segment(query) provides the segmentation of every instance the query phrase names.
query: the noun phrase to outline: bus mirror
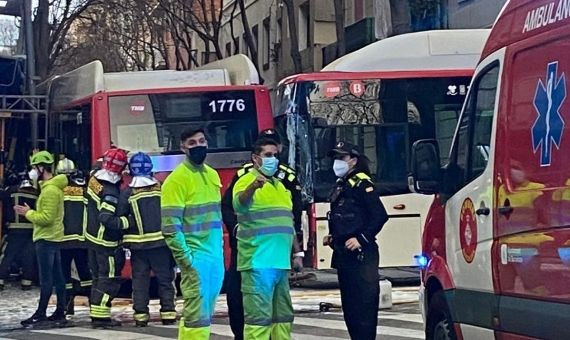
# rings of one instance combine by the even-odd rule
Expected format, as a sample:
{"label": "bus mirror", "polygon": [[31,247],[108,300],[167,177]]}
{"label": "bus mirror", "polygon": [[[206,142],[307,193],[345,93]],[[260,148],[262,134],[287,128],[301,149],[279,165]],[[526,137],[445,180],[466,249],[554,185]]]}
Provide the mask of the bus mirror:
{"label": "bus mirror", "polygon": [[411,174],[408,181],[410,189],[413,192],[427,194],[433,194],[438,192],[441,181],[441,170],[440,163],[439,146],[437,140],[419,140],[414,143],[412,148],[411,169]]}

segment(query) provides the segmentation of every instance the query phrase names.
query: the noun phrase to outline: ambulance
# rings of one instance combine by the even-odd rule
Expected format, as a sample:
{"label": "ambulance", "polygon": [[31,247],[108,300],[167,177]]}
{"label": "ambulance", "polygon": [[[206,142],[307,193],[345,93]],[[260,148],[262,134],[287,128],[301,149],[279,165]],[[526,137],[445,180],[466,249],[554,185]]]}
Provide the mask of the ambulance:
{"label": "ambulance", "polygon": [[473,78],[453,139],[447,164],[441,169],[438,143],[434,140],[419,140],[412,147],[411,172],[408,182],[414,192],[437,195],[427,217],[422,242],[424,264],[420,299],[425,321],[427,339],[570,339],[570,100],[568,93],[570,70],[570,0],[518,0],[507,2],[492,30]]}

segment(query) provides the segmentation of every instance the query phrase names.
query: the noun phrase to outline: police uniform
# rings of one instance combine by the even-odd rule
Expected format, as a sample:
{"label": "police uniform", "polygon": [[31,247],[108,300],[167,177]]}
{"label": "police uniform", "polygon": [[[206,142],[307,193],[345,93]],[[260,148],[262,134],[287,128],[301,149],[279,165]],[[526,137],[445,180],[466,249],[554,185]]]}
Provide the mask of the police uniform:
{"label": "police uniform", "polygon": [[[377,316],[379,305],[379,252],[375,239],[388,218],[385,209],[380,200],[380,196],[371,179],[365,172],[353,171],[338,180],[330,196],[331,209],[329,213],[329,233],[332,237],[333,254],[332,259],[332,267],[337,270],[344,316],[351,339],[358,340],[376,339]],[[358,153],[353,146],[340,143],[329,155],[349,154],[357,157]],[[346,241],[352,238],[356,238],[362,247],[360,250],[350,251],[345,246]]]}
{"label": "police uniform", "polygon": [[[131,257],[134,319],[138,326],[144,326],[149,320],[149,301],[150,271],[152,270],[157,281],[161,308],[160,313],[163,323],[174,323],[176,319],[175,303],[174,272],[174,260],[171,252],[164,240],[161,230],[161,186],[157,181],[153,184],[137,187],[130,186],[122,192],[119,204],[119,215],[128,217],[130,226],[123,237],[123,245],[130,249]],[[136,176],[132,182],[136,182]]]}
{"label": "police uniform", "polygon": [[[222,199],[222,211],[223,221],[228,233],[229,237],[231,252],[230,265],[226,275],[226,289],[229,319],[231,328],[236,340],[243,339],[244,316],[242,295],[241,290],[241,276],[237,269],[237,239],[236,235],[238,220],[232,204],[232,193],[236,182],[242,177],[254,168],[252,163],[248,163],[238,170]],[[287,190],[291,192],[292,200],[292,206],[295,230],[298,236],[302,238],[301,223],[302,209],[301,188],[298,182],[295,171],[286,165],[280,164],[277,173],[273,176],[280,180]]]}
{"label": "police uniform", "polygon": [[[90,248],[89,253],[89,263],[93,279],[90,302],[90,315],[95,326],[102,325],[118,325],[118,323],[111,320],[111,302],[118,294],[122,283],[121,272],[125,259],[124,251],[121,245],[123,232],[129,228],[128,218],[117,214],[117,209],[120,193],[120,182],[119,167],[126,167],[126,154],[119,154],[122,150],[112,149],[107,151],[104,158],[103,169],[95,173],[88,183],[86,196],[87,200],[86,210],[87,214],[87,223],[85,233],[86,240]],[[118,166],[114,172],[108,169],[114,166]]]}
{"label": "police uniform", "polygon": [[25,217],[15,214],[13,207],[16,205],[22,205],[26,204],[34,210],[38,196],[38,190],[31,186],[17,186],[15,185],[0,193],[4,209],[3,211],[7,227],[7,234],[2,245],[2,251],[0,257],[0,285],[4,286],[4,282],[9,276],[12,264],[17,263],[22,269],[21,285],[23,289],[30,289],[32,281],[36,279],[37,274],[35,250],[32,237],[33,229],[32,223],[28,221]]}
{"label": "police uniform", "polygon": [[[83,185],[72,179],[67,187],[64,188],[64,235],[61,244],[62,269],[66,282],[67,314],[74,314],[74,297],[77,295],[84,295],[89,296],[91,290],[92,282],[88,258],[88,251],[85,242],[84,230],[86,226],[86,201],[85,194],[86,192],[84,180]],[[79,277],[79,281],[73,279],[71,273],[71,267],[73,261]]]}

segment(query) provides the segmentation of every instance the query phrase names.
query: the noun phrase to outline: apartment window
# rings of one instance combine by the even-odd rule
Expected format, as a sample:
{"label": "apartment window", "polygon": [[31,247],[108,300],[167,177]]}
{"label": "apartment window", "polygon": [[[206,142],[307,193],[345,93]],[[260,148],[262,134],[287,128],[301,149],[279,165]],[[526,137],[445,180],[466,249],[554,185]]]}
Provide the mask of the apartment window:
{"label": "apartment window", "polygon": [[243,54],[250,56],[250,52],[248,46],[246,38],[246,36],[245,32],[242,36],[243,46],[242,48]]}
{"label": "apartment window", "polygon": [[268,17],[264,19],[263,24],[263,45],[262,49],[263,53],[263,69],[265,70],[269,69],[270,57],[271,51],[271,47],[270,24],[270,18]]}
{"label": "apartment window", "polygon": [[298,31],[299,33],[299,50],[301,51],[309,47],[310,47],[310,7],[309,2],[305,2],[304,4],[299,7],[299,27]]}
{"label": "apartment window", "polygon": [[235,54],[239,54],[240,52],[240,43],[239,36],[235,41],[235,49],[234,47]]}
{"label": "apartment window", "polygon": [[230,57],[233,53],[232,49],[231,42],[229,42],[225,45],[225,49],[226,57]]}
{"label": "apartment window", "polygon": [[281,18],[277,19],[277,23],[276,40],[275,38],[276,43],[281,43],[283,39],[283,20],[284,19]]}
{"label": "apartment window", "polygon": [[201,64],[203,65],[217,60],[217,57],[215,52],[202,52],[201,57]]}

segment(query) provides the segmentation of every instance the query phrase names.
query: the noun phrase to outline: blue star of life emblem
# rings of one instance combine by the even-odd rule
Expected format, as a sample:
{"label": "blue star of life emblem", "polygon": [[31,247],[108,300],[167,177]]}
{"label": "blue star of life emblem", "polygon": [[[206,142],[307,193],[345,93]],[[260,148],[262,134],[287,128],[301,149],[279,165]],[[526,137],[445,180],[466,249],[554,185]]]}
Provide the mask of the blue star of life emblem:
{"label": "blue star of life emblem", "polygon": [[533,150],[535,154],[540,148],[540,167],[546,167],[551,165],[552,155],[552,147],[554,144],[558,150],[560,147],[565,123],[560,113],[560,109],[566,97],[566,80],[564,72],[557,80],[558,62],[552,62],[547,65],[546,83],[539,79],[534,98],[534,106],[538,114],[538,116],[532,128],[532,134]]}

